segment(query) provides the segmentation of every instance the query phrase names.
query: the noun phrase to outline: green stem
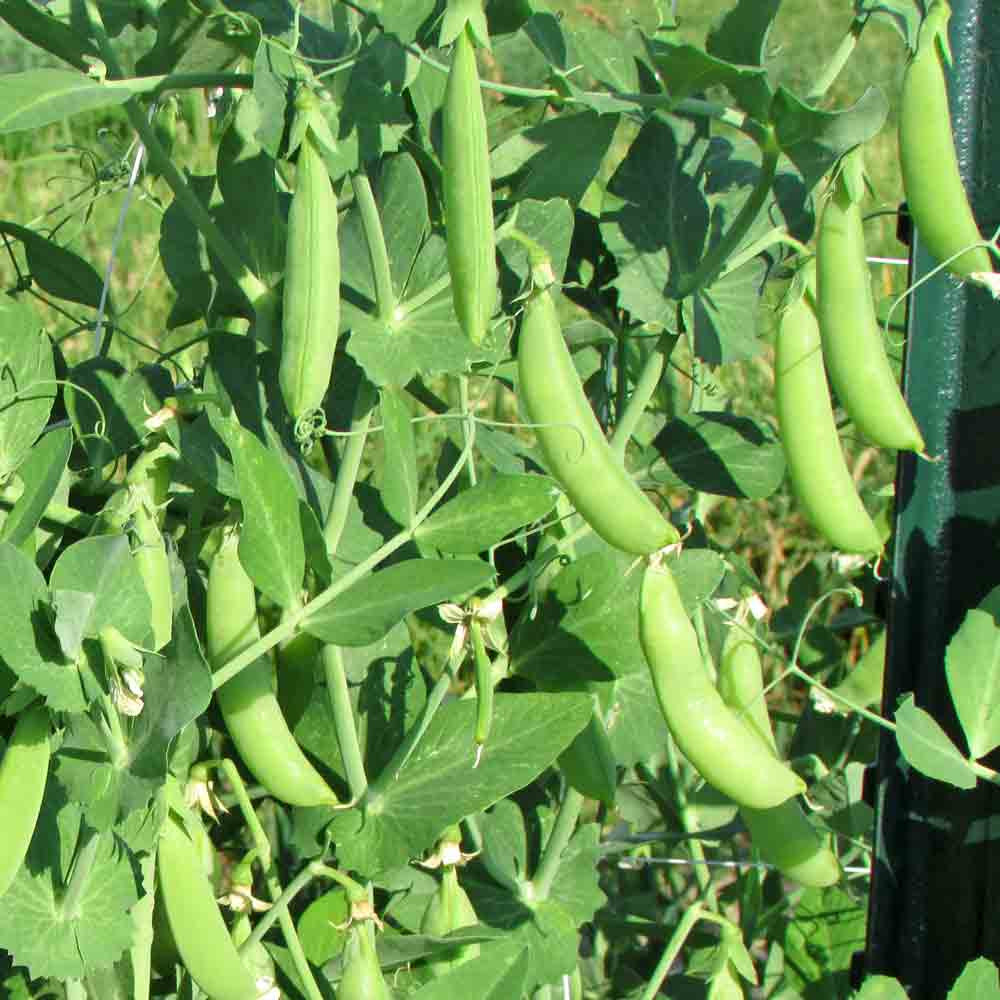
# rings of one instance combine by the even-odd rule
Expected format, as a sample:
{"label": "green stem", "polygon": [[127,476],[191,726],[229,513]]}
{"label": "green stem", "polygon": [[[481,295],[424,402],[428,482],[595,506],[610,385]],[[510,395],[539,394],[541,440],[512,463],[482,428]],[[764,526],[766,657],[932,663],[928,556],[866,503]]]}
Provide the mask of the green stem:
{"label": "green stem", "polygon": [[531,883],[533,899],[542,900],[547,899],[562,859],[563,854],[574,832],[584,801],[584,796],[567,784],[555,823],[542,853],[539,864]]}
{"label": "green stem", "polygon": [[807,94],[806,101],[812,103],[817,103],[825,95],[840,73],[857,46],[862,31],[867,21],[867,14],[854,18],[845,37],[841,40],[840,44],[814,82]]}
{"label": "green stem", "polygon": [[60,911],[64,920],[70,921],[78,917],[81,897],[89,882],[93,869],[102,836],[95,830],[88,830],[82,844],[78,846],[70,878],[61,902]]}
{"label": "green stem", "polygon": [[376,302],[379,317],[384,321],[388,322],[393,318],[397,305],[392,279],[388,253],[383,230],[375,199],[369,179],[362,170],[352,176],[352,183],[368,248],[375,286]]}
{"label": "green stem", "polygon": [[646,361],[626,406],[610,438],[612,450],[623,460],[628,443],[659,384],[673,350],[679,339],[679,335],[668,332],[663,332]]}
{"label": "green stem", "polygon": [[[460,411],[464,418],[462,425],[463,441],[466,447],[471,447],[475,434],[475,426],[470,413],[469,402],[469,377],[463,374],[458,376],[460,404]],[[470,486],[474,487],[477,483],[477,477],[474,458],[470,450],[470,459],[468,463],[468,475]]]}
{"label": "green stem", "polygon": [[376,390],[368,380],[363,378],[358,385],[352,416],[349,436],[337,470],[333,496],[330,509],[324,528],[324,534],[328,553],[332,558],[336,556],[338,546],[345,527],[359,472],[368,431],[377,398]]}
{"label": "green stem", "polygon": [[418,310],[421,306],[435,298],[451,286],[451,277],[450,272],[446,272],[429,285],[422,289],[411,298],[405,299],[399,306],[399,312],[404,316],[410,315]]}
{"label": "green stem", "polygon": [[323,864],[313,861],[304,867],[273,902],[271,906],[257,921],[251,933],[239,947],[240,955],[245,954],[262,940],[264,936],[279,918],[280,914],[287,911],[290,903],[300,891],[322,872]]}
{"label": "green stem", "polygon": [[341,649],[335,645],[328,644],[323,646],[321,655],[329,701],[334,723],[334,728],[349,787],[352,800],[358,801],[367,790],[368,783],[346,676]]}
{"label": "green stem", "polygon": [[234,762],[226,757],[218,761],[217,765],[229,781],[245,822],[249,830],[258,861],[265,872],[270,870],[272,862],[271,844],[257,816],[243,781]]}
{"label": "green stem", "polygon": [[[309,1000],[326,1000],[316,982],[300,940],[293,919],[285,906],[278,911],[278,919],[285,942],[294,964],[301,984]],[[283,896],[282,888],[276,876],[272,873],[266,877],[268,892],[274,905]]]}
{"label": "green stem", "polygon": [[416,530],[423,521],[427,519],[455,482],[469,456],[470,448],[466,447],[439,487],[427,502],[414,516],[413,524],[392,538],[366,559],[347,572],[329,587],[291,614],[265,635],[217,670],[213,675],[213,691],[218,688],[271,649],[293,635],[307,618],[315,614],[375,568],[401,547],[411,541]]}
{"label": "green stem", "polygon": [[762,140],[762,161],[757,182],[737,216],[721,238],[691,274],[680,278],[675,298],[681,299],[708,285],[718,276],[730,256],[743,240],[758,216],[773,186],[780,152],[772,132],[768,132]]}
{"label": "green stem", "polygon": [[783,228],[775,227],[729,259],[718,275],[720,279],[737,270],[742,266],[772,246],[779,244],[785,245],[804,257],[808,256],[811,252],[807,246],[786,232]]}
{"label": "green stem", "polygon": [[655,1000],[657,995],[671,968],[693,928],[702,915],[702,903],[699,901],[692,905],[685,913],[672,935],[639,1000]]}

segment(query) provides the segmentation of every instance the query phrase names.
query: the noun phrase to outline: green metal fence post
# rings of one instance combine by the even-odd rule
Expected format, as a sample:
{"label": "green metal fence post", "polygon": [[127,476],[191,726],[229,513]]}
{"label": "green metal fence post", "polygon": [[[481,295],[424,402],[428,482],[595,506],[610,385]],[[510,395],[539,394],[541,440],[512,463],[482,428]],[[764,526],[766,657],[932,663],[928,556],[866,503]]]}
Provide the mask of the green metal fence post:
{"label": "green metal fence post", "polygon": [[[915,292],[909,306],[906,381],[907,396],[936,462],[902,456],[898,468],[896,537],[889,600],[888,662],[884,708],[890,717],[900,693],[913,690],[918,705],[931,713],[965,751],[948,694],[943,663],[944,649],[966,612],[1000,581],[1000,307],[985,291],[962,286],[940,273]],[[983,784],[968,793],[925,778],[902,765],[893,737],[883,733],[876,782],[876,848],[870,900],[865,972],[898,976],[914,1000],[943,1000],[965,962],[980,954],[1000,960],[1000,792]],[[948,78],[957,149],[980,227],[990,236],[1000,217],[1000,23],[994,2],[953,0],[950,33],[954,63]],[[914,282],[934,268],[915,236],[910,277]]]}

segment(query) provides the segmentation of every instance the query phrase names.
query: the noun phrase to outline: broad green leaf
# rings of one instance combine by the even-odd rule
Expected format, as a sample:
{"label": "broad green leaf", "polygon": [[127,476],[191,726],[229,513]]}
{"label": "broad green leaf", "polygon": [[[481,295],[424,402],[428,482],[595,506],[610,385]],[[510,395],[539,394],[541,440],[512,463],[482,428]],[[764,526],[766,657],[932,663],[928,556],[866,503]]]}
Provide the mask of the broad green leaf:
{"label": "broad green leaf", "polygon": [[723,580],[726,570],[725,561],[719,553],[706,548],[683,549],[680,555],[669,565],[688,616],[693,616],[696,609],[713,595]]}
{"label": "broad green leaf", "polygon": [[[51,793],[55,786],[51,783],[25,863],[20,868],[0,907],[0,948],[12,956],[14,963],[28,967],[32,977],[62,979],[81,978],[88,969],[110,966],[131,944],[133,929],[129,911],[139,898],[133,859],[125,843],[113,833],[102,833],[90,849],[95,851],[91,867],[72,910],[63,907],[68,862],[76,843],[85,844],[90,835],[80,828],[78,815],[65,800],[57,801]],[[75,816],[76,822],[66,822],[66,816]]]}
{"label": "broad green leaf", "polygon": [[500,241],[499,248],[511,270],[524,282],[528,282],[532,275],[532,263],[524,241],[536,244],[550,259],[553,275],[556,281],[561,281],[564,277],[570,250],[574,222],[572,207],[564,198],[553,198],[547,201],[524,200],[519,202],[516,220],[508,238]]}
{"label": "broad green leaf", "polygon": [[312,901],[299,917],[297,929],[306,956],[314,966],[319,967],[334,958],[342,951],[346,936],[344,929],[351,911],[343,888],[335,888]]}
{"label": "broad green leaf", "polygon": [[368,876],[405,863],[432,845],[443,828],[487,807],[533,781],[562,751],[585,724],[591,711],[591,698],[585,694],[497,694],[490,738],[477,768],[473,740],[476,706],[472,701],[453,701],[439,709],[419,745],[398,772],[391,761],[359,809],[336,816],[331,827],[341,864]]}
{"label": "broad green leaf", "polygon": [[[77,254],[34,231],[8,222],[0,222],[0,233],[12,236],[23,243],[27,262],[33,281],[44,291],[53,296],[94,308],[98,308],[103,285],[102,280],[91,264]],[[109,297],[106,305],[109,312],[114,313],[114,308]]]}
{"label": "broad green leaf", "polygon": [[1000,996],[1000,973],[995,963],[988,958],[980,957],[968,962],[948,994],[947,1000],[998,1000]]}
{"label": "broad green leaf", "polygon": [[266,447],[253,433],[233,422],[219,419],[215,426],[222,434],[232,456],[244,515],[239,544],[240,561],[257,587],[281,608],[297,607],[301,602],[305,560],[305,549],[300,518],[298,493],[278,453]]}
{"label": "broad green leaf", "polygon": [[491,945],[483,946],[479,956],[452,969],[444,975],[437,977],[411,995],[413,1000],[453,1000],[457,997],[475,997],[484,1000],[504,1000],[523,995],[527,978],[529,957],[522,941],[504,940]]}
{"label": "broad green leaf", "polygon": [[909,764],[922,773],[934,779],[944,781],[963,789],[972,789],[977,781],[970,765],[932,716],[916,706],[912,695],[908,695],[896,710],[895,716],[897,741],[902,754]]}
{"label": "broad green leaf", "polygon": [[753,500],[767,498],[779,488],[784,478],[785,462],[780,442],[763,422],[723,412],[686,414],[669,421],[653,442],[663,461],[652,464],[651,473],[657,482],[666,486],[683,486],[707,493]]}
{"label": "broad green leaf", "polygon": [[460,601],[492,579],[495,570],[487,563],[476,560],[449,560],[413,559],[400,562],[366,577],[303,621],[304,629],[326,642],[344,646],[363,646],[377,641],[409,613],[446,601]]}
{"label": "broad green leaf", "polygon": [[756,257],[735,270],[718,278],[708,287],[700,290],[694,297],[694,339],[696,355],[711,366],[750,359],[760,353],[756,322],[747,322],[747,317],[755,317],[759,309],[759,299],[767,269],[763,258]]}
{"label": "broad green leaf", "polygon": [[584,556],[566,567],[558,574],[534,615],[524,617],[512,635],[511,670],[550,690],[564,688],[579,689],[589,680],[605,681],[645,669],[645,662],[639,642],[636,610],[641,572],[627,572],[632,559],[605,547]]}
{"label": "broad green leaf", "polygon": [[25,683],[40,693],[50,707],[58,711],[81,712],[86,706],[80,673],[76,667],[67,663],[49,623],[48,592],[44,578],[32,559],[8,542],[0,542],[0,658]]}
{"label": "broad green leaf", "polygon": [[524,199],[536,199],[543,202],[555,198],[564,199],[574,206],[579,204],[588,188],[597,177],[614,139],[618,123],[615,115],[599,115],[590,110],[582,113],[562,115],[525,128],[510,135],[491,152],[491,174],[498,180],[513,178],[520,211]]}
{"label": "broad green leaf", "polygon": [[854,995],[853,1000],[907,1000],[907,994],[897,979],[888,976],[877,975],[866,977],[860,990]]}
{"label": "broad green leaf", "polygon": [[57,391],[53,382],[55,375],[52,346],[40,325],[32,309],[20,301],[4,296],[0,303],[0,327],[4,331],[0,343],[0,459],[0,482],[5,481],[25,459],[47,423]]}
{"label": "broad green leaf", "polygon": [[637,33],[613,31],[610,26],[605,26],[599,19],[579,18],[570,26],[570,40],[575,62],[580,64],[588,74],[611,91],[631,93],[641,89],[636,61],[639,43]]}
{"label": "broad green leaf", "polygon": [[665,748],[669,739],[669,733],[654,691],[649,670],[641,670],[618,678],[608,685],[598,684],[594,688],[601,696],[607,730],[615,760],[620,766],[629,767],[649,758],[651,751],[655,753]]}
{"label": "broad green leaf", "polygon": [[[104,626],[114,626],[129,641],[140,646],[148,646],[151,612],[149,598],[125,535],[107,535],[81,539],[65,549],[53,567],[49,582],[53,594],[63,591],[85,594],[91,597],[86,617],[82,624],[81,636],[96,638]],[[57,605],[56,620],[61,616]]]}
{"label": "broad green leaf", "polygon": [[[707,54],[740,68],[765,66],[768,37],[780,5],[780,0],[741,0],[710,29],[704,46]],[[766,76],[749,77],[740,73],[733,80],[733,93],[741,107],[762,120],[767,120],[771,95]]]}
{"label": "broad green leaf", "polygon": [[481,860],[492,878],[502,886],[516,894],[529,879],[527,836],[523,815],[517,803],[509,799],[502,799],[486,812],[481,813],[478,819],[483,839]]}
{"label": "broad green leaf", "polygon": [[497,544],[513,532],[545,517],[554,508],[560,490],[551,479],[542,476],[527,475],[498,475],[482,481],[441,506],[417,528],[414,538],[420,542],[449,553],[475,554]]}
{"label": "broad green leaf", "polygon": [[778,87],[772,106],[772,117],[779,146],[801,173],[807,189],[811,189],[845,151],[869,140],[881,130],[887,118],[889,106],[886,96],[877,87],[869,87],[853,106],[839,111],[827,111],[811,106],[783,87]]}
{"label": "broad green leaf", "polygon": [[956,633],[948,644],[945,655],[945,668],[950,693],[972,757],[978,760],[1000,744],[1000,588],[995,588],[976,608],[969,611]]}
{"label": "broad green leaf", "polygon": [[381,483],[380,490],[384,507],[397,523],[406,528],[411,527],[417,509],[419,485],[416,448],[410,409],[401,392],[385,386],[380,393],[380,411],[385,450],[381,471]]}
{"label": "broad green leaf", "polygon": [[76,114],[120,105],[136,94],[150,88],[139,80],[100,81],[77,72],[44,68],[0,75],[0,133],[40,128]]}
{"label": "broad green leaf", "polygon": [[31,537],[47,506],[54,497],[66,468],[73,442],[71,430],[65,427],[48,432],[34,446],[26,459],[18,468],[18,476],[22,484],[22,492],[0,527],[0,539],[20,547]]}
{"label": "broad green leaf", "polygon": [[410,0],[406,3],[383,3],[378,17],[385,32],[396,35],[401,41],[408,42],[413,41],[419,28],[435,8],[435,0]]}

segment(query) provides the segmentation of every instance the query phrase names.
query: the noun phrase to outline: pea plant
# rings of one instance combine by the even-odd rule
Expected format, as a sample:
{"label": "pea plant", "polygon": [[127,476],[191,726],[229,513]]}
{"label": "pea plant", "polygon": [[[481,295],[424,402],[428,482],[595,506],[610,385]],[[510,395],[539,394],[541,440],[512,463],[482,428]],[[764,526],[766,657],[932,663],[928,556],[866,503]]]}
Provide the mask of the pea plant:
{"label": "pea plant", "polygon": [[[99,114],[119,127],[127,151],[98,194],[118,197],[119,223],[95,258],[72,237],[92,209],[74,198],[39,220],[0,221],[11,275],[0,310],[0,980],[8,997],[365,1000],[442,998],[905,997],[895,980],[851,978],[852,955],[863,949],[873,811],[861,792],[880,729],[892,730],[909,765],[963,788],[1000,778],[979,761],[1000,743],[995,703],[1000,604],[992,594],[952,639],[946,666],[968,756],[911,697],[879,714],[886,643],[874,596],[892,540],[888,477],[852,471],[843,425],[877,449],[925,451],[920,429],[899,390],[866,264],[864,151],[886,124],[890,96],[872,87],[844,102],[827,96],[868,23],[880,22],[912,56],[903,84],[899,163],[917,230],[957,280],[988,281],[993,246],[979,236],[953,160],[944,76],[948,5],[856,0],[849,34],[802,94],[774,73],[768,39],[779,4],[736,0],[699,45],[683,40],[684,5],[656,1],[619,31],[595,17],[560,17],[539,0],[338,0],[327,7],[231,0],[1,1],[0,19],[58,64],[0,76],[0,132],[45,134],[53,123]],[[154,206],[166,293],[156,329],[138,329],[113,289],[124,218],[139,201]],[[802,521],[804,559],[788,577],[781,553],[741,537],[752,510]],[[980,958],[955,983],[954,1000],[1000,996],[996,967]],[[196,118],[211,154],[195,167],[182,140]]]}

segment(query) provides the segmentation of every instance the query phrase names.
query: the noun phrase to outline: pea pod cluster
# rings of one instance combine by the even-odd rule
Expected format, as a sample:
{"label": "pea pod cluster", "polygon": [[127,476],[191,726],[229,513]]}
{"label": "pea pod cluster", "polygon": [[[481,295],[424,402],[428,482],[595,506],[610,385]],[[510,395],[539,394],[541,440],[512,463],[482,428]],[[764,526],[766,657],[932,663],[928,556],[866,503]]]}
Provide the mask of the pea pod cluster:
{"label": "pea pod cluster", "polygon": [[524,307],[518,351],[518,389],[521,402],[533,424],[538,443],[550,471],[583,518],[609,544],[632,554],[644,556],[679,540],[676,530],[637,486],[610,447],[589,404],[565,342],[554,301],[548,288],[534,291]]}
{"label": "pea pod cluster", "polygon": [[842,451],[827,383],[819,326],[808,288],[812,278],[812,262],[804,267],[792,289],[781,312],[775,346],[775,396],[778,424],[793,492],[813,526],[833,545],[842,551],[872,556],[883,548],[880,535],[859,496]]}
{"label": "pea pod cluster", "polygon": [[[793,797],[775,806],[763,809],[741,806],[740,812],[755,847],[764,861],[774,865],[783,874],[805,886],[820,888],[836,884],[841,876],[841,868],[830,839],[815,828]],[[718,671],[718,689],[726,705],[746,720],[763,746],[776,756],[777,750],[764,697],[761,662],[755,644],[735,625],[727,634]]]}
{"label": "pea pod cluster", "polygon": [[678,748],[707,782],[741,806],[757,809],[772,809],[805,790],[804,783],[723,700],[705,668],[696,632],[686,611],[670,569],[659,557],[649,560],[641,583],[639,612],[640,640],[663,716]]}
{"label": "pea pod cluster", "polygon": [[973,246],[982,239],[962,183],[950,120],[944,63],[951,60],[946,27],[952,11],[946,0],[934,0],[920,29],[917,47],[905,70],[901,98],[899,124],[899,158],[906,201],[921,242],[939,262],[947,261],[949,270],[959,277],[993,270],[989,252],[982,246]]}

